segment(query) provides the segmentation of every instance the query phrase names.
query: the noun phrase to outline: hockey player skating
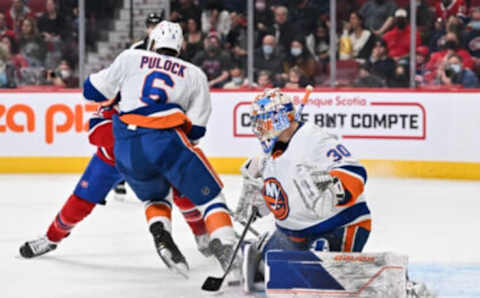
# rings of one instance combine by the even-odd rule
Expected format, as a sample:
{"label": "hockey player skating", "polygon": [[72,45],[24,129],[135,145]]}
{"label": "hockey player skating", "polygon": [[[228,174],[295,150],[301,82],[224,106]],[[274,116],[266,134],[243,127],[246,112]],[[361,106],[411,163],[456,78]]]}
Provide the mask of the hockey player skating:
{"label": "hockey player skating", "polygon": [[[129,49],[137,49],[144,50],[147,48],[148,40],[148,36],[158,23],[162,22],[163,16],[163,10],[161,14],[155,13],[149,13],[145,21],[145,29],[147,36],[143,39],[131,45]],[[126,188],[125,181],[123,180],[114,187],[114,196],[117,200],[121,201],[125,200],[126,196]]]}
{"label": "hockey player skating", "polygon": [[370,213],[363,192],[367,178],[367,171],[353,156],[349,149],[335,136],[327,133],[313,123],[300,121],[295,112],[295,108],[290,97],[282,93],[277,88],[265,92],[257,96],[251,106],[252,127],[265,152],[264,156],[251,158],[241,167],[244,183],[240,200],[235,213],[238,220],[244,220],[250,216],[249,211],[255,206],[260,217],[272,212],[275,218],[276,228],[270,237],[256,245],[246,245],[244,252],[244,268],[246,268],[246,288],[250,290],[255,275],[264,268],[261,264],[266,252],[273,249],[290,250],[306,250],[310,249],[349,252],[361,252],[368,238],[371,228]]}
{"label": "hockey player skating", "polygon": [[[67,200],[62,208],[52,222],[44,236],[27,242],[20,247],[21,257],[30,258],[42,255],[55,249],[62,240],[69,235],[75,225],[88,216],[97,204],[105,205],[105,200],[108,193],[123,178],[115,167],[115,161],[113,151],[114,141],[112,127],[112,118],[117,112],[113,106],[100,108],[89,121],[89,142],[98,147],[97,151],[93,156],[86,169],[76,186],[73,193]],[[200,213],[188,199],[180,195],[177,190],[172,190],[173,200],[182,213],[194,235],[199,251],[207,257],[211,254],[208,247],[208,236],[205,225]],[[158,221],[162,214],[157,214],[147,205],[145,210],[147,221]]]}
{"label": "hockey player skating", "polygon": [[[117,57],[111,66],[90,76],[84,84],[84,98],[98,102],[106,102],[120,92],[122,99],[119,104],[120,115],[113,118],[115,141],[114,151],[118,168],[139,199],[149,203],[153,213],[170,215],[171,209],[169,200],[167,196],[170,185],[189,198],[199,209],[204,220],[210,239],[209,247],[224,269],[230,259],[235,238],[231,219],[221,191],[222,183],[200,149],[192,145],[204,135],[211,108],[208,84],[205,74],[197,67],[178,58],[183,41],[183,33],[179,24],[163,21],[150,33],[148,51],[130,49],[123,52]],[[173,241],[160,241],[166,238],[171,239],[171,224],[168,216],[158,221],[149,221],[150,231],[158,239],[156,247],[161,258],[169,265],[177,270],[184,271],[187,266]]]}

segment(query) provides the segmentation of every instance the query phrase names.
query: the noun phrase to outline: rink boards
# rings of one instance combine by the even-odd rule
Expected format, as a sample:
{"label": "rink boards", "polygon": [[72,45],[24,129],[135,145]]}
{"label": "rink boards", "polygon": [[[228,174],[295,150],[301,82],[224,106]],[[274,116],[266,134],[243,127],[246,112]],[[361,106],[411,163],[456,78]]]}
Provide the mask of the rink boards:
{"label": "rink boards", "polygon": [[[480,107],[477,91],[431,91],[413,92],[398,90],[317,90],[313,92],[304,110],[303,119],[312,121],[341,137],[344,143],[366,166],[370,175],[378,176],[452,178],[457,179],[480,179],[480,158],[477,153],[480,142],[475,136],[480,125],[478,114]],[[90,115],[97,107],[84,101],[79,90],[60,92],[44,92],[39,90],[18,92],[0,91],[0,132],[2,139],[0,150],[0,173],[48,173],[81,172],[90,156],[96,149],[87,142],[87,123]],[[249,103],[257,92],[216,90],[211,92],[213,110],[207,130],[207,134],[200,144],[215,168],[222,173],[238,173],[240,166],[248,156],[260,153],[260,146],[250,130]],[[297,104],[303,95],[303,90],[288,92]]]}

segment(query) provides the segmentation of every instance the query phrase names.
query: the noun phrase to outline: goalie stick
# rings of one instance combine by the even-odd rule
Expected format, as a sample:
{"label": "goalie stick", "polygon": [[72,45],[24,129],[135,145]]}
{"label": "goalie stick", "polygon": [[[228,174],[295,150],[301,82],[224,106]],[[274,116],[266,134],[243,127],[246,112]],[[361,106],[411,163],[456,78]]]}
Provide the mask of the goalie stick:
{"label": "goalie stick", "polygon": [[221,278],[209,276],[205,281],[202,286],[202,290],[214,292],[219,290],[222,284],[226,277],[229,273],[231,269],[239,249],[242,244],[247,232],[257,213],[256,207],[252,207],[252,213],[249,218],[246,224],[235,248],[228,266],[225,271]]}

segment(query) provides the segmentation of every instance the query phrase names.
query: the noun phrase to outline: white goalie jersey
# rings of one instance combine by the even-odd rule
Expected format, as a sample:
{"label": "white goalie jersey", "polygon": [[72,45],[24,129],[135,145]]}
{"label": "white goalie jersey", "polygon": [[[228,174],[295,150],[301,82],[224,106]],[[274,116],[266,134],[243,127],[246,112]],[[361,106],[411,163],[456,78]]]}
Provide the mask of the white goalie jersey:
{"label": "white goalie jersey", "polygon": [[[288,234],[294,235],[299,237],[328,232],[340,227],[363,221],[369,219],[370,215],[363,192],[367,177],[364,167],[357,161],[346,147],[338,141],[337,137],[327,133],[319,127],[310,123],[305,123],[298,130],[290,141],[286,150],[276,158],[274,153],[262,161],[263,175],[263,183],[262,194],[266,204],[275,217],[277,227]],[[305,183],[306,175],[310,176],[315,171],[323,173],[323,177],[336,177],[341,183],[344,194],[340,200],[334,197],[333,193],[312,187],[316,183]]]}

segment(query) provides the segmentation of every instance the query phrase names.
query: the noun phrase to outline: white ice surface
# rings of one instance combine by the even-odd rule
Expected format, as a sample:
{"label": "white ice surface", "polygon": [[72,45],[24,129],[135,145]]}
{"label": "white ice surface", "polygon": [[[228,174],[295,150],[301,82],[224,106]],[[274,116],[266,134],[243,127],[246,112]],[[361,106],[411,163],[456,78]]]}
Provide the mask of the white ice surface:
{"label": "white ice surface", "polygon": [[[168,271],[155,253],[151,237],[147,230],[142,205],[131,198],[122,203],[109,196],[107,206],[97,206],[88,218],[77,226],[69,237],[63,241],[57,250],[36,259],[26,260],[19,258],[18,249],[21,244],[45,233],[48,226],[77,183],[78,175],[0,175],[0,244],[0,298],[27,297],[44,298],[167,297],[193,297],[208,296],[199,289],[207,275],[220,276],[220,268],[213,259],[207,259],[197,252],[195,243],[188,227],[179,213],[175,211],[173,215],[173,227],[174,239],[186,256],[191,268],[190,279],[186,280]],[[378,252],[389,251],[406,254],[410,257],[411,268],[410,273],[416,279],[423,280],[442,297],[477,297],[480,293],[480,239],[477,232],[480,227],[480,182],[442,180],[388,179],[370,178],[366,192],[373,219],[373,230],[365,250]],[[223,176],[228,204],[233,208],[241,186],[240,176]],[[262,230],[273,228],[272,217],[267,217],[255,223],[255,229]],[[244,296],[240,289],[228,289],[224,296]]]}

